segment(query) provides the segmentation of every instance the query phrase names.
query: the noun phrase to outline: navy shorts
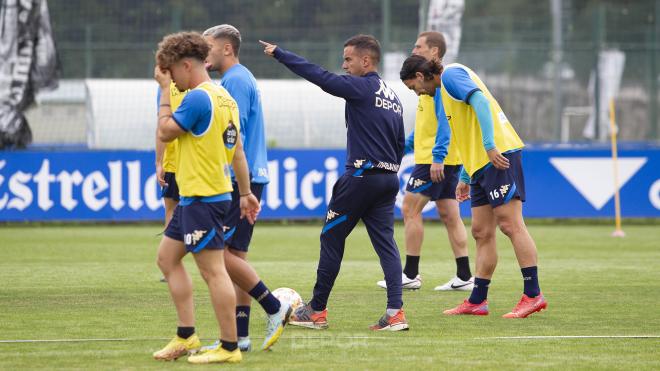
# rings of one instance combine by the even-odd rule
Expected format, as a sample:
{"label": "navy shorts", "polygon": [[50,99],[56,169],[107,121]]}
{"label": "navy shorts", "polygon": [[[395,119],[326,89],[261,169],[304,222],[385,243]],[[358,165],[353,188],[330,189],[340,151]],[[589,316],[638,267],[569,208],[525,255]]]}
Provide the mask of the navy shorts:
{"label": "navy shorts", "polygon": [[461,165],[444,165],[444,179],[439,183],[432,183],[430,176],[430,164],[416,164],[411,174],[406,187],[406,192],[417,193],[427,196],[433,201],[441,199],[456,199],[455,192],[459,179],[462,167]]}
{"label": "navy shorts", "polygon": [[[225,219],[224,229],[225,235],[225,243],[230,249],[246,252],[248,251],[249,246],[253,233],[254,225],[249,223],[246,218],[240,220],[240,196],[237,183],[233,184],[232,200],[230,208]],[[251,183],[251,191],[260,202],[265,184]]]}
{"label": "navy shorts", "polygon": [[184,242],[186,251],[194,253],[200,252],[203,249],[224,249],[224,241],[223,222],[228,212],[231,201],[225,201],[209,202],[195,201],[186,205],[179,204],[175,209],[171,220],[164,233],[167,237]]}
{"label": "navy shorts", "polygon": [[524,202],[525,200],[525,191],[524,178],[522,166],[522,151],[517,151],[503,154],[509,161],[510,167],[505,170],[500,170],[492,166],[485,169],[471,184],[471,207],[477,207],[489,204],[494,208],[502,205],[508,202],[513,198],[517,198]]}
{"label": "navy shorts", "polygon": [[161,198],[170,198],[176,201],[180,201],[179,192],[178,185],[177,185],[175,173],[170,172],[166,172],[164,176],[165,181],[167,185],[161,188]]}

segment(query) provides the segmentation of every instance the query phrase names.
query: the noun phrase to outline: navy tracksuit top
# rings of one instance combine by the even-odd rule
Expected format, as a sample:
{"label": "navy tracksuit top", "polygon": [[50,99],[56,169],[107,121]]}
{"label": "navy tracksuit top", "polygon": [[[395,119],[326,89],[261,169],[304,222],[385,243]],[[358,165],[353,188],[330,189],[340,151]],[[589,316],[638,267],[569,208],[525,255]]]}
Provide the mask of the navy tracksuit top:
{"label": "navy tracksuit top", "polygon": [[277,47],[274,52],[274,57],[293,72],[320,87],[328,93],[346,100],[345,115],[347,130],[347,170],[356,169],[379,169],[397,173],[405,150],[405,137],[401,103],[397,95],[387,86],[376,72],[370,72],[363,76],[339,75],[330,72],[293,53]]}

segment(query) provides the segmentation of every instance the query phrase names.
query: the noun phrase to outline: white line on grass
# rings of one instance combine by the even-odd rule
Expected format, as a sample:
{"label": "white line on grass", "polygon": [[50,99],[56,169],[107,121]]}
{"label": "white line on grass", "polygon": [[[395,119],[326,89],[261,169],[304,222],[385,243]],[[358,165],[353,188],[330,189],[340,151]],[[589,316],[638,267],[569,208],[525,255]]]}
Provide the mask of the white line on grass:
{"label": "white line on grass", "polygon": [[500,337],[486,337],[474,338],[477,340],[526,340],[549,339],[574,339],[597,338],[634,338],[638,339],[653,338],[660,338],[660,335],[572,335],[560,335],[556,336],[522,336]]}
{"label": "white line on grass", "polygon": [[[117,342],[150,341],[164,341],[171,340],[171,338],[89,338],[87,339],[8,339],[0,340],[0,343],[57,343],[80,342]],[[400,340],[395,337],[384,337],[362,336],[295,336],[284,338],[288,340],[305,340],[309,339],[314,340],[330,340],[337,339],[360,340]],[[217,339],[200,339],[204,341],[212,341]],[[263,338],[258,336],[252,338]]]}

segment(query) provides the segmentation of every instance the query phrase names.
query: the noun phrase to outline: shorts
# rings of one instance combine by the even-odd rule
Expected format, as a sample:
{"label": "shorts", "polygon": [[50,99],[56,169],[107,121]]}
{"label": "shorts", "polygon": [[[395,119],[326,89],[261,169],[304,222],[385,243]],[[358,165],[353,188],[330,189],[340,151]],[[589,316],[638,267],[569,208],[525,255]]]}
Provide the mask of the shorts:
{"label": "shorts", "polygon": [[175,208],[172,218],[165,231],[164,235],[173,239],[184,242],[185,246],[187,252],[197,253],[204,249],[224,249],[224,239],[223,222],[227,214],[231,201],[226,201],[206,202],[196,201],[184,206],[180,204]]}
{"label": "shorts", "polygon": [[170,172],[166,172],[164,176],[165,181],[167,185],[161,188],[161,198],[170,198],[176,201],[180,201],[178,183],[177,185],[175,173]]}
{"label": "shorts", "polygon": [[509,168],[505,170],[500,170],[492,166],[488,166],[477,178],[472,180],[470,193],[471,199],[471,207],[477,207],[489,204],[494,208],[502,205],[508,202],[513,198],[517,198],[524,202],[525,200],[525,191],[524,178],[522,166],[522,150],[503,154],[509,161]]}
{"label": "shorts", "polygon": [[441,199],[456,199],[455,192],[460,176],[462,165],[444,165],[444,179],[438,183],[432,183],[430,176],[430,164],[416,164],[411,174],[406,187],[406,192],[417,193],[428,196],[432,202]]}
{"label": "shorts", "polygon": [[[254,225],[249,223],[246,218],[240,220],[240,194],[238,189],[238,185],[235,182],[233,185],[232,200],[230,208],[225,219],[225,223],[224,228],[226,244],[229,248],[239,251],[247,252],[250,244],[253,233]],[[251,191],[260,202],[265,184],[251,183]]]}

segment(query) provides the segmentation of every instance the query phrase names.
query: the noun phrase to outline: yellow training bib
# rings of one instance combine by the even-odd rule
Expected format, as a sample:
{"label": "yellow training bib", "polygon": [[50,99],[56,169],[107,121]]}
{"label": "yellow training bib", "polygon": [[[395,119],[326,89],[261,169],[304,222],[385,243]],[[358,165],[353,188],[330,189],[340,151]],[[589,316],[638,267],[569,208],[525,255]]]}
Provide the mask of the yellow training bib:
{"label": "yellow training bib", "polygon": [[177,165],[177,181],[181,197],[199,197],[214,196],[232,191],[230,169],[239,135],[239,113],[237,104],[225,89],[210,82],[205,82],[195,88],[205,92],[211,102],[212,112],[210,122],[206,130],[202,133],[197,135],[191,131],[186,133],[178,138],[179,154]]}
{"label": "yellow training bib", "polygon": [[[489,159],[483,146],[482,132],[474,109],[468,104],[451,96],[443,85],[441,88],[442,100],[450,125],[453,142],[457,147],[466,172],[471,176],[477,171],[489,163]],[[498,103],[478,76],[469,68],[460,64],[451,64],[445,67],[445,71],[454,68],[463,68],[489,101],[491,113],[493,120],[495,146],[501,153],[524,147],[524,144],[503,112]]]}

